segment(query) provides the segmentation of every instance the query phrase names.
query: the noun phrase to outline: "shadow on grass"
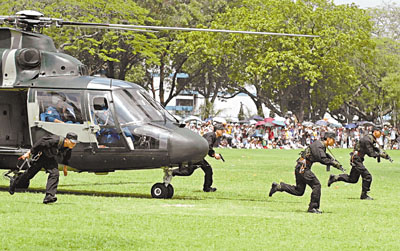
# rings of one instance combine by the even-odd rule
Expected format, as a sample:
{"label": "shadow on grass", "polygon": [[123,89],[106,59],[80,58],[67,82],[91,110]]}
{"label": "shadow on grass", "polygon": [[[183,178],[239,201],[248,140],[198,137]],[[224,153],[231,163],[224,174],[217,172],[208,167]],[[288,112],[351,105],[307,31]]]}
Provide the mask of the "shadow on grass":
{"label": "shadow on grass", "polygon": [[120,185],[137,184],[145,184],[149,182],[110,182],[108,183],[96,183],[74,184],[62,185],[58,185],[58,187],[69,187],[86,186],[97,186],[114,185]]}
{"label": "shadow on grass", "polygon": [[[93,191],[85,190],[72,190],[58,189],[57,194],[63,194],[72,195],[85,196],[108,197],[123,197],[136,198],[149,199],[153,199],[150,194],[136,193],[130,193],[108,192]],[[41,193],[45,193],[46,191],[45,189],[35,188],[30,188],[28,189],[16,189],[16,192]],[[174,196],[173,199],[182,200],[204,200],[204,198],[195,197],[181,196]],[[0,191],[8,191],[8,186],[0,186]]]}
{"label": "shadow on grass", "polygon": [[321,215],[328,214],[332,214],[332,213],[331,211],[327,211],[321,210],[322,212],[322,214],[319,214],[307,212],[307,210],[296,210],[292,212],[298,213],[302,213],[310,215]]}
{"label": "shadow on grass", "polygon": [[349,197],[346,199],[351,200],[366,201],[375,201],[376,199],[374,196],[373,200],[367,200],[363,199],[365,200],[358,198],[360,197]]}

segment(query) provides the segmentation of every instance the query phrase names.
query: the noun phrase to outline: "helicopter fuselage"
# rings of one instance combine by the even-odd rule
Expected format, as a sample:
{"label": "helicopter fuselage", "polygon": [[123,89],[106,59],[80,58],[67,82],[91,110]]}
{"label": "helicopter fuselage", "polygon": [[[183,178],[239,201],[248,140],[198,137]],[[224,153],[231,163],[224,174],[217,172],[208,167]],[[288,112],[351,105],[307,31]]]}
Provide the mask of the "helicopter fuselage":
{"label": "helicopter fuselage", "polygon": [[64,136],[69,132],[75,132],[80,142],[74,150],[69,165],[77,171],[100,172],[109,172],[117,170],[146,169],[176,166],[199,161],[204,158],[208,151],[208,144],[201,136],[183,127],[140,86],[124,81],[106,78],[87,76],[86,67],[78,60],[66,54],[57,52],[51,39],[44,35],[6,28],[0,28],[1,77],[0,82],[0,124],[0,169],[14,169],[18,157],[29,149],[37,140],[46,135],[52,134]]}

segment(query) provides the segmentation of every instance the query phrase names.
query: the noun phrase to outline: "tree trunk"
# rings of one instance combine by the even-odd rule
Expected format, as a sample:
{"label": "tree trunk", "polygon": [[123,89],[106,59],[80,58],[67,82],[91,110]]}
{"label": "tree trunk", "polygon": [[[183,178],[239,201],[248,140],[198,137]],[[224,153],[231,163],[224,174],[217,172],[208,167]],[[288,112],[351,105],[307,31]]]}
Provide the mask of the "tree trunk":
{"label": "tree trunk", "polygon": [[264,115],[262,107],[262,102],[258,99],[256,100],[254,100],[255,106],[256,104],[257,111],[257,115],[263,117],[264,117]]}
{"label": "tree trunk", "polygon": [[111,78],[115,78],[115,75],[114,62],[110,61],[107,61],[108,68],[108,72],[107,77]]}

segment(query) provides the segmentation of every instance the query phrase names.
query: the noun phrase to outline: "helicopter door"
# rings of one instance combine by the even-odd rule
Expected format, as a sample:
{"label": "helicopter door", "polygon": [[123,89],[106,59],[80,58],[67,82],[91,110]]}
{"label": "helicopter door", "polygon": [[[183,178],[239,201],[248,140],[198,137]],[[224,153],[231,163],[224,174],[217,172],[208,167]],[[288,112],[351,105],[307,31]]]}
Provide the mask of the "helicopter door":
{"label": "helicopter door", "polygon": [[82,91],[74,90],[41,89],[31,89],[29,93],[28,104],[28,115],[29,125],[31,130],[33,143],[42,137],[49,134],[53,134],[61,136],[65,136],[69,132],[75,132],[78,136],[79,143],[89,143],[96,142],[96,138],[94,133],[88,133],[89,128],[96,132],[95,126],[85,119],[82,112],[83,96]]}
{"label": "helicopter door", "polygon": [[120,131],[115,122],[113,114],[113,109],[111,105],[111,97],[109,91],[101,91],[95,92],[91,91],[93,92],[89,92],[89,96],[90,112],[91,120],[94,124],[99,126],[100,130],[96,133],[96,137],[99,149],[113,147],[124,148],[125,146],[122,135]]}
{"label": "helicopter door", "polygon": [[28,119],[27,121],[26,109],[27,91],[16,91],[14,90],[8,91],[0,90],[0,127],[1,131],[0,136],[0,146],[13,147],[17,148],[22,146],[25,147],[30,145],[29,130],[27,125]]}

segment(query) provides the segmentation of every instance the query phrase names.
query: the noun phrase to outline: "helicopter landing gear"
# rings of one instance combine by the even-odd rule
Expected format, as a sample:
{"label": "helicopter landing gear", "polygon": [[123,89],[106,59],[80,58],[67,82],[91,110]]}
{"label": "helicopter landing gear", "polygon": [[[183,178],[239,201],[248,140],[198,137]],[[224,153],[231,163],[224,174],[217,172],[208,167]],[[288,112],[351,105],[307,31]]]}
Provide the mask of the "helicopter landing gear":
{"label": "helicopter landing gear", "polygon": [[170,184],[167,185],[163,183],[157,183],[152,186],[151,191],[152,198],[163,199],[168,199],[172,198],[174,193],[174,189],[172,185]]}
{"label": "helicopter landing gear", "polygon": [[169,199],[173,197],[174,193],[174,189],[172,185],[170,183],[172,179],[172,168],[168,167],[163,167],[164,173],[164,183],[157,183],[152,186],[151,191],[152,198],[165,199]]}

